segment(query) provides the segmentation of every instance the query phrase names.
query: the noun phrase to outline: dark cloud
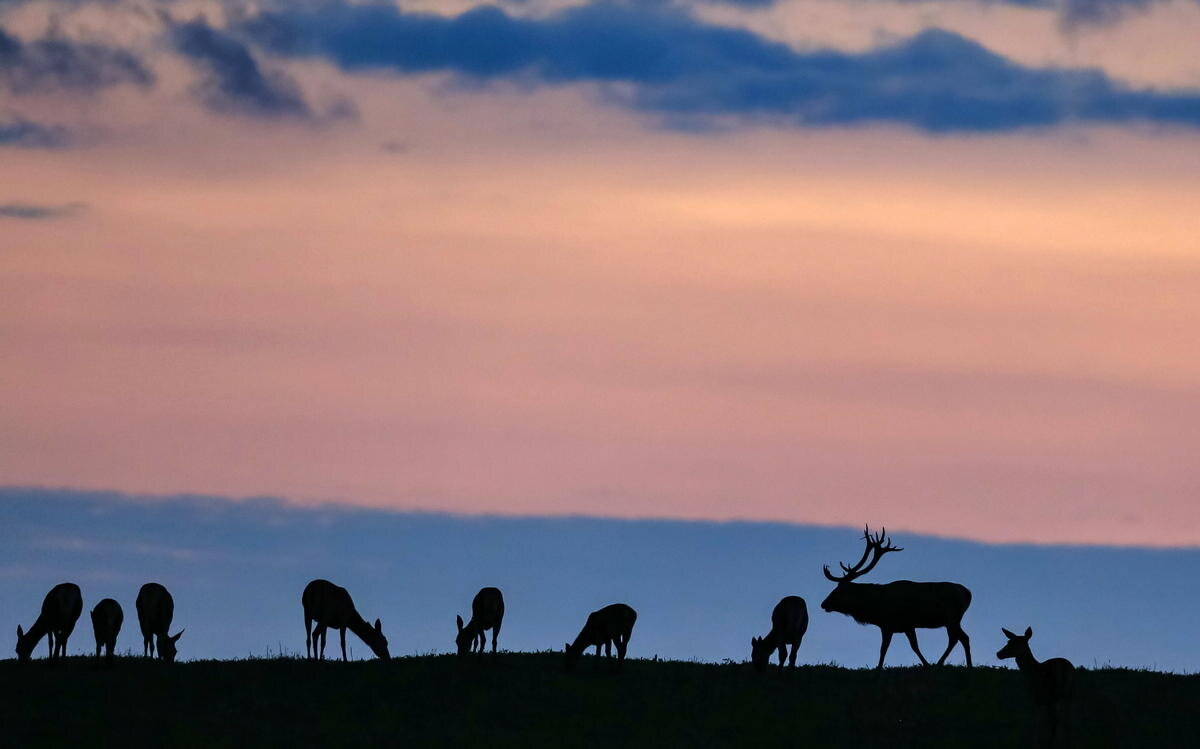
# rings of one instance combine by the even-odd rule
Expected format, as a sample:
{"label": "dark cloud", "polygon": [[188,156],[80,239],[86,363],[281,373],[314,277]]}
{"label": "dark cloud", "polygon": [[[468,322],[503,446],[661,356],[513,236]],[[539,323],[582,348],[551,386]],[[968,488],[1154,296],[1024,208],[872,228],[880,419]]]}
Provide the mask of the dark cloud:
{"label": "dark cloud", "polygon": [[[830,589],[818,570],[857,551],[861,529],[744,522],[624,521],[593,518],[489,517],[390,512],[334,506],[301,507],[263,498],[233,501],[193,496],[146,498],[108,493],[2,487],[0,491],[0,632],[30,625],[49,586],[68,579],[80,583],[88,608],[105,595],[116,597],[130,617],[137,588],[148,579],[160,580],[174,593],[176,622],[188,628],[186,658],[241,657],[281,644],[290,651],[305,647],[299,600],[305,582],[319,575],[347,586],[366,615],[382,618],[395,655],[452,649],[454,616],[482,584],[503,587],[514,623],[501,641],[509,649],[535,651],[563,640],[600,601],[627,600],[643,614],[630,651],[641,657],[744,659],[750,634],[769,624],[769,610],[782,593],[802,594],[813,608]],[[1042,628],[1046,651],[1075,653],[1086,662],[1094,656],[1115,666],[1167,668],[1194,674],[1200,664],[1190,627],[1162,626],[1167,621],[1195,621],[1200,614],[1200,597],[1162,594],[1164,590],[1191,590],[1200,567],[1200,549],[1161,550],[977,544],[905,533],[894,538],[908,551],[889,556],[879,579],[952,579],[968,584],[976,596],[964,622],[969,633],[986,644],[1015,610]],[[878,640],[845,618],[814,614],[802,652],[805,662],[873,666]],[[898,666],[916,662],[909,649],[893,647],[888,662]],[[90,648],[90,630],[72,639],[72,655]],[[136,627],[128,621],[121,642],[137,641]]]}
{"label": "dark cloud", "polygon": [[66,127],[37,123],[18,116],[6,117],[0,116],[0,147],[41,148],[60,148],[69,145],[69,134]]}
{"label": "dark cloud", "polygon": [[393,6],[330,4],[262,14],[243,23],[241,31],[278,54],[326,57],[348,71],[388,69],[404,74],[446,71],[479,81],[507,78],[538,84],[589,82],[632,85],[605,87],[611,99],[659,115],[675,126],[704,127],[731,119],[769,121],[800,126],[829,126],[897,122],[931,132],[1001,131],[1071,122],[1151,122],[1200,127],[1200,92],[1167,93],[1123,88],[1097,70],[1044,69],[1023,67],[957,34],[936,29],[863,54],[827,50],[799,52],[745,30],[709,25],[670,5],[604,3],[563,10],[541,19],[516,18],[495,7],[480,7],[454,17],[404,12]]}
{"label": "dark cloud", "polygon": [[149,86],[154,82],[153,74],[136,55],[128,51],[102,44],[71,40],[53,35],[26,42],[0,28],[0,88],[16,94],[61,91],[91,92],[121,84]]}
{"label": "dark cloud", "polygon": [[203,78],[197,90],[198,96],[209,109],[223,113],[235,113],[266,117],[291,117],[310,119],[313,113],[296,81],[285,73],[276,71],[264,71],[242,42],[199,19],[171,26],[171,37],[176,49],[202,71]]}
{"label": "dark cloud", "polygon": [[77,203],[62,205],[45,205],[21,203],[9,203],[0,205],[0,219],[41,220],[47,220],[67,217],[77,214],[84,207]]}

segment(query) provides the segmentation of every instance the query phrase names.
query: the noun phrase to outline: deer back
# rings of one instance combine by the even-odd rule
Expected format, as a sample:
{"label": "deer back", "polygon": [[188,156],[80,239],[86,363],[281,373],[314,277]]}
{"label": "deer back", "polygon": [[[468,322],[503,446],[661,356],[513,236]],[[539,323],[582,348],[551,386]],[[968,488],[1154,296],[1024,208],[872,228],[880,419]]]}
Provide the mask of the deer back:
{"label": "deer back", "polygon": [[110,598],[105,598],[94,607],[90,614],[95,635],[98,640],[105,641],[115,638],[119,632],[123,622],[123,612],[118,602]]}
{"label": "deer back", "polygon": [[806,632],[809,620],[806,603],[803,598],[794,595],[785,597],[777,604],[772,613],[772,628],[769,638],[773,641],[792,643],[800,639]]}
{"label": "deer back", "polygon": [[44,619],[44,625],[47,630],[54,632],[71,630],[82,612],[82,597],[80,587],[74,583],[67,582],[57,585],[49,591],[43,602],[41,613],[38,619]]}
{"label": "deer back", "polygon": [[307,585],[302,595],[302,603],[306,617],[330,628],[341,629],[361,620],[350,595],[346,589],[323,579],[315,579]]}
{"label": "deer back", "polygon": [[504,611],[504,603],[501,591],[494,587],[485,587],[480,590],[473,599],[471,621],[467,628],[477,631],[489,629],[502,622]]}
{"label": "deer back", "polygon": [[173,619],[174,604],[172,596],[164,586],[155,582],[150,582],[142,586],[135,601],[135,607],[138,617],[139,625],[143,634],[147,636],[151,634],[165,636]]}

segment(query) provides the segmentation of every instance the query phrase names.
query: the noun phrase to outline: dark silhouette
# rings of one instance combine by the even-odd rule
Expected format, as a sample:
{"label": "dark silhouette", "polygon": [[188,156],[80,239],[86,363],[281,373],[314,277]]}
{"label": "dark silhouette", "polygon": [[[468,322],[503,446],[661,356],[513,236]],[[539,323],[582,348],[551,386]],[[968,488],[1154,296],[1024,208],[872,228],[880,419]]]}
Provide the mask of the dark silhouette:
{"label": "dark silhouette", "polygon": [[572,669],[587,647],[595,645],[597,658],[603,645],[607,659],[611,659],[613,643],[616,645],[618,656],[617,665],[619,669],[625,658],[627,647],[637,616],[636,611],[626,604],[616,602],[589,614],[584,626],[573,642],[565,645],[566,665],[568,670]]}
{"label": "dark silhouette", "polygon": [[471,609],[471,620],[464,626],[461,616],[455,616],[458,632],[456,638],[457,651],[460,656],[474,652],[483,653],[486,642],[485,630],[492,629],[492,652],[496,654],[498,637],[504,614],[504,603],[501,591],[494,587],[484,587],[473,598]]}
{"label": "dark silhouette", "polygon": [[[751,661],[755,669],[761,672],[768,666],[772,652],[778,650],[780,672],[784,667],[785,656],[790,667],[795,668],[797,653],[808,625],[808,615],[806,603],[802,597],[792,595],[782,598],[772,611],[772,628],[766,636],[752,638],[752,646]],[[787,650],[791,645],[789,657]]]}
{"label": "dark silhouette", "polygon": [[135,604],[144,645],[144,655],[153,657],[157,646],[158,657],[167,662],[173,662],[177,654],[177,643],[183,633],[183,629],[173,636],[168,633],[173,617],[174,606],[172,597],[165,587],[155,581],[143,585],[139,591]]}
{"label": "dark silhouette", "polygon": [[1014,658],[1019,669],[1027,678],[1034,706],[1035,718],[1035,744],[1051,747],[1057,743],[1064,747],[1070,745],[1070,706],[1075,668],[1069,661],[1063,658],[1053,658],[1040,662],[1033,656],[1029,644],[1033,631],[1028,627],[1022,636],[1001,628],[1008,641],[997,653],[997,659]]}
{"label": "dark silhouette", "polygon": [[948,646],[937,663],[942,665],[956,644],[961,641],[968,667],[972,666],[969,638],[961,626],[961,620],[971,601],[971,593],[964,585],[948,582],[915,582],[904,580],[880,585],[855,583],[855,579],[871,571],[884,554],[904,549],[892,546],[885,529],[873,537],[867,527],[864,531],[866,548],[860,561],[851,567],[840,564],[844,574],[840,577],[832,575],[827,565],[823,568],[825,576],[838,585],[821,604],[822,610],[850,615],[860,624],[871,624],[880,627],[882,639],[877,669],[882,669],[886,653],[893,635],[902,631],[923,665],[929,665],[918,646],[915,630],[919,628],[946,628],[949,639]]}
{"label": "dark silhouette", "polygon": [[[347,660],[345,633],[347,627],[370,647],[376,656],[385,660],[389,659],[388,642],[382,631],[381,621],[377,618],[372,628],[359,614],[347,590],[326,580],[316,578],[305,587],[302,596],[306,633],[306,652],[309,659],[316,657],[323,660],[328,628],[339,629],[343,662]],[[312,625],[315,620],[317,625],[314,633]]]}
{"label": "dark silhouette", "polygon": [[110,598],[105,598],[96,605],[91,612],[91,617],[96,645],[96,662],[99,664],[102,646],[106,651],[106,660],[111,665],[117,638],[123,622],[123,611],[118,602]]}
{"label": "dark silhouette", "polygon": [[28,661],[36,644],[43,636],[47,637],[49,659],[65,657],[68,639],[82,611],[83,606],[80,588],[75,583],[64,582],[51,589],[45,596],[39,616],[27,633],[18,625],[16,651],[19,661]]}

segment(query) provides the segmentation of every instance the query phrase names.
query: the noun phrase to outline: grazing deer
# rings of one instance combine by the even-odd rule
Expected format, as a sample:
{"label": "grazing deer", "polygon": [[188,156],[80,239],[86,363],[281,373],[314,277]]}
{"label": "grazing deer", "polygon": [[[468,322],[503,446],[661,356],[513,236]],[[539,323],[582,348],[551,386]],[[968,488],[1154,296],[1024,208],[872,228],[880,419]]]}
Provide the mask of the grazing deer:
{"label": "grazing deer", "polygon": [[566,665],[568,670],[572,669],[587,647],[595,645],[597,658],[603,645],[607,659],[612,659],[612,644],[616,645],[618,656],[617,665],[618,669],[625,658],[627,647],[637,616],[636,611],[626,604],[616,603],[592,612],[588,617],[583,628],[572,643],[565,645]]}
{"label": "grazing deer", "polygon": [[143,585],[140,589],[135,603],[140,629],[143,636],[144,656],[154,657],[156,646],[158,657],[169,663],[174,661],[177,654],[177,643],[183,633],[183,629],[173,636],[168,633],[173,617],[174,604],[172,596],[162,584],[151,582]]}
{"label": "grazing deer", "polygon": [[[382,631],[381,621],[377,618],[372,628],[359,614],[347,590],[326,580],[317,579],[310,582],[303,591],[302,600],[305,620],[307,657],[323,659],[328,627],[339,630],[343,661],[347,661],[346,640],[347,627],[370,647],[376,656],[385,660],[389,659],[388,642]],[[317,626],[314,632],[312,624],[315,620]]]}
{"label": "grazing deer", "polygon": [[[808,625],[808,615],[806,603],[802,597],[792,595],[782,598],[771,613],[772,628],[766,636],[752,638],[752,647],[751,660],[755,669],[761,672],[769,665],[771,653],[777,650],[781,673],[787,656],[789,667],[795,667],[797,653]],[[790,658],[787,650],[790,644]]]}
{"label": "grazing deer", "polygon": [[28,661],[37,642],[46,635],[48,646],[48,659],[65,657],[68,639],[83,609],[80,587],[74,583],[64,582],[51,589],[44,598],[39,616],[27,632],[18,625],[16,651],[19,661]]}
{"label": "grazing deer", "polygon": [[1053,658],[1040,662],[1033,657],[1029,644],[1033,633],[1031,628],[1027,628],[1023,636],[1001,628],[1008,641],[1004,647],[996,653],[999,660],[1014,658],[1018,668],[1027,678],[1034,704],[1035,723],[1041,723],[1038,743],[1051,747],[1058,743],[1062,746],[1070,746],[1070,704],[1075,668],[1069,661],[1063,658]]}
{"label": "grazing deer", "polygon": [[504,603],[501,591],[494,587],[484,587],[473,598],[471,609],[471,619],[465,626],[461,616],[455,616],[458,632],[456,638],[457,651],[460,656],[474,652],[483,653],[486,642],[485,630],[492,629],[492,652],[496,653],[498,635],[501,628],[504,612]]}
{"label": "grazing deer", "polygon": [[112,663],[116,641],[123,622],[123,612],[118,602],[110,598],[105,598],[97,604],[91,612],[91,617],[96,645],[96,662],[99,664],[102,646],[106,651],[106,659],[108,663]]}
{"label": "grazing deer", "polygon": [[956,644],[962,642],[967,667],[972,666],[969,639],[960,623],[971,601],[971,593],[964,585],[948,582],[914,582],[905,580],[882,584],[863,584],[852,581],[871,571],[884,554],[904,549],[892,546],[885,530],[873,536],[867,527],[864,532],[866,548],[860,561],[851,567],[840,563],[844,575],[835,577],[825,565],[824,576],[838,585],[821,604],[822,610],[850,615],[860,624],[871,624],[881,628],[882,640],[877,670],[881,669],[893,634],[903,632],[923,665],[929,665],[918,646],[915,630],[919,628],[946,628],[949,640],[948,645],[937,664],[942,665]]}

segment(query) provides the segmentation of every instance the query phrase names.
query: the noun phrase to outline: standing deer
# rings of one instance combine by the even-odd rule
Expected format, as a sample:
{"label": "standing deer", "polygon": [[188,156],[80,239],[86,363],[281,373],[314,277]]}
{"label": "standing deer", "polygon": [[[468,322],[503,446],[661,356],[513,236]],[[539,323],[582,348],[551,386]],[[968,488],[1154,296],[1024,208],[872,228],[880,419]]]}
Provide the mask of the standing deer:
{"label": "standing deer", "polygon": [[637,616],[636,611],[626,604],[616,602],[589,614],[584,626],[573,642],[565,645],[566,666],[568,670],[572,669],[587,647],[595,645],[597,658],[603,645],[607,659],[612,659],[612,644],[616,645],[618,656],[617,665],[618,669],[625,658],[627,647]]}
{"label": "standing deer", "polygon": [[844,574],[839,577],[832,574],[828,566],[824,566],[824,576],[838,585],[821,604],[822,610],[849,615],[860,624],[871,624],[881,628],[882,640],[877,670],[881,669],[893,634],[903,632],[923,665],[929,665],[918,646],[915,630],[919,628],[946,628],[949,640],[948,645],[937,664],[942,665],[956,644],[961,641],[968,667],[972,666],[969,639],[960,623],[971,601],[971,593],[964,585],[948,582],[915,582],[904,580],[883,584],[862,584],[853,581],[872,570],[884,554],[904,549],[892,546],[885,529],[873,536],[866,527],[864,534],[866,548],[859,562],[849,567],[840,562]]}
{"label": "standing deer", "polygon": [[1001,628],[1008,641],[1004,647],[996,653],[999,660],[1014,658],[1019,670],[1026,676],[1034,704],[1035,722],[1039,736],[1037,743],[1051,748],[1056,742],[1065,747],[1070,745],[1070,705],[1075,669],[1069,661],[1063,658],[1053,658],[1040,662],[1033,657],[1029,644],[1033,633],[1031,628],[1027,628],[1023,636]]}
{"label": "standing deer", "polygon": [[105,598],[97,604],[90,613],[96,645],[96,662],[99,664],[102,646],[106,651],[106,660],[111,665],[117,638],[123,622],[123,612],[118,602],[110,598]]}
{"label": "standing deer", "polygon": [[[306,633],[306,652],[309,659],[316,657],[323,660],[328,628],[339,629],[343,662],[347,660],[346,641],[346,629],[348,628],[373,650],[376,656],[385,660],[389,659],[388,642],[382,631],[381,621],[377,618],[372,628],[359,614],[347,590],[326,580],[316,578],[305,587],[302,596]],[[312,624],[315,620],[317,626],[314,633]]]}
{"label": "standing deer", "polygon": [[68,639],[83,609],[80,587],[74,583],[64,582],[51,589],[45,597],[38,617],[27,633],[18,625],[17,634],[16,653],[20,661],[26,661],[30,659],[33,649],[42,637],[46,635],[50,659],[65,657]]}
{"label": "standing deer", "polygon": [[[761,672],[769,665],[771,653],[777,650],[781,673],[787,656],[789,667],[794,668],[798,650],[808,626],[808,615],[806,603],[802,597],[792,595],[782,598],[772,611],[772,630],[764,637],[752,638],[752,647],[751,660],[755,669]],[[791,648],[789,658],[788,651],[789,644]]]}
{"label": "standing deer", "polygon": [[496,653],[498,635],[501,628],[505,608],[501,591],[494,587],[484,587],[473,598],[471,609],[471,619],[465,626],[461,616],[456,616],[457,629],[456,644],[458,655],[464,655],[474,652],[483,653],[486,642],[485,630],[492,629],[492,652]]}
{"label": "standing deer", "polygon": [[177,643],[183,633],[183,629],[174,635],[169,635],[169,629],[172,622],[174,606],[172,596],[164,586],[156,582],[148,582],[140,588],[135,603],[140,629],[143,636],[144,656],[154,657],[156,647],[159,658],[169,663],[174,661],[177,654]]}

